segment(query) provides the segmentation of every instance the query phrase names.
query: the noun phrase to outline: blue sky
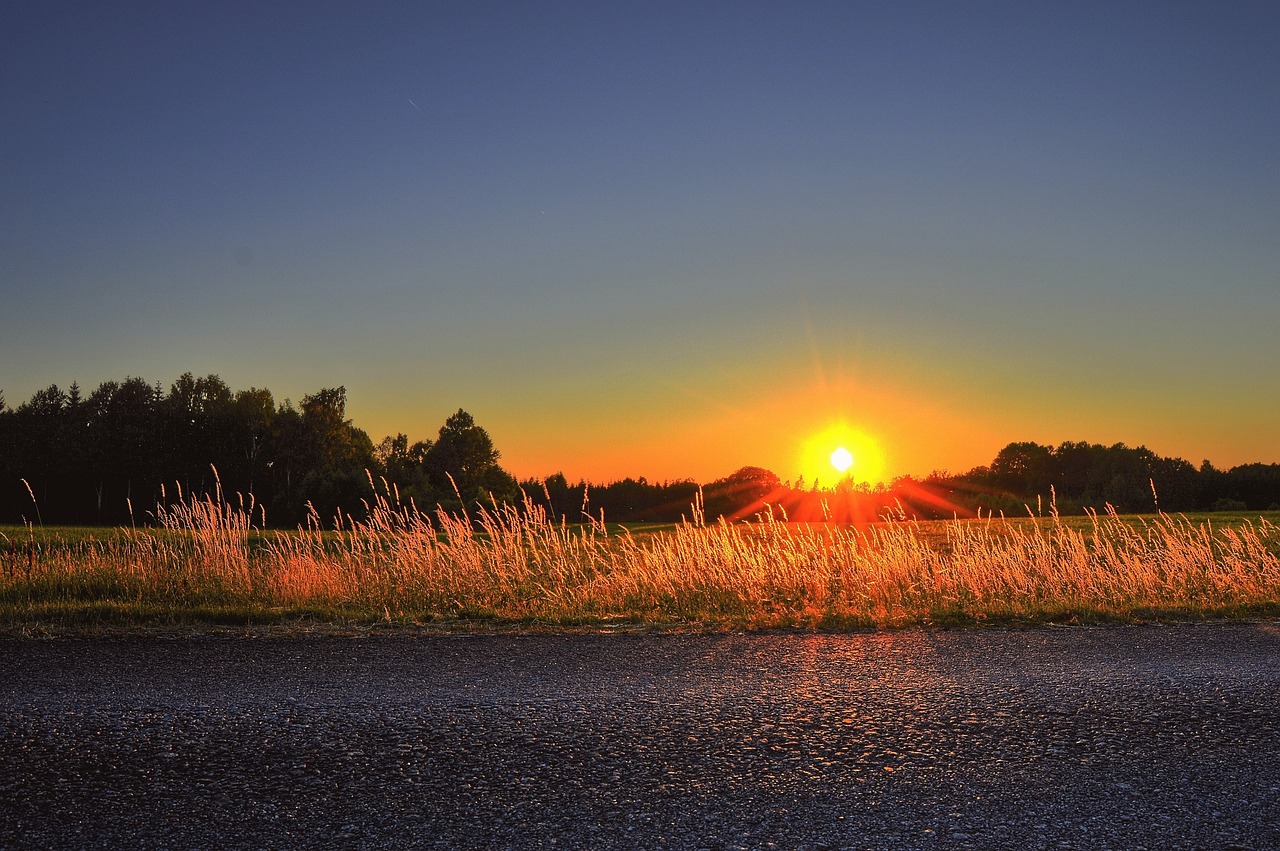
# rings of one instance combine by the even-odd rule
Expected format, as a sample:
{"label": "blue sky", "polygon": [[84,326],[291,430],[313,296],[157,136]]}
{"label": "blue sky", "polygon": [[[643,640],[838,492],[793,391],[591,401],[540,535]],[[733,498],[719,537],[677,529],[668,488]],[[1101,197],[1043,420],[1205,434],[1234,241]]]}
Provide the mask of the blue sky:
{"label": "blue sky", "polygon": [[750,463],[797,475],[799,445],[837,420],[879,441],[884,475],[971,467],[1013,440],[1127,442],[1197,462],[1280,461],[1280,343],[1280,7],[1270,3],[498,4],[17,4],[0,9],[0,293],[4,307],[0,386],[12,406],[51,383],[92,386],[133,374],[167,385],[182,372],[219,373],[232,387],[267,386],[281,399],[345,384],[352,416],[376,439],[400,431],[426,438],[459,406],[488,428],[517,475],[716,477]]}

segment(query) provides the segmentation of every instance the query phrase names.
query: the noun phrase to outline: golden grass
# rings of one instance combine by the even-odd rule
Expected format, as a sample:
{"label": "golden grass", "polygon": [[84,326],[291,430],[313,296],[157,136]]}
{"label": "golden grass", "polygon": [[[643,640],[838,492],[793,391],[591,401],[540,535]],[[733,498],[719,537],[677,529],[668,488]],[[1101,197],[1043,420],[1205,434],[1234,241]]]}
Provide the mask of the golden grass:
{"label": "golden grass", "polygon": [[646,535],[612,532],[600,522],[579,527],[555,522],[534,503],[480,509],[469,518],[438,511],[430,516],[379,495],[361,522],[342,516],[327,533],[316,516],[295,534],[257,535],[253,502],[232,504],[214,496],[157,509],[157,527],[64,546],[31,540],[26,548],[12,545],[0,571],[0,625],[22,629],[34,623],[124,622],[184,624],[203,621],[266,623],[298,617],[344,622],[545,624],[565,627],[623,622],[710,629],[887,627],[921,624],[1084,622],[1264,616],[1280,614],[1280,527],[1265,518],[1226,528],[1163,514],[1147,520],[1095,514],[1084,527],[1066,525],[1055,514],[1030,524],[997,518],[933,523],[891,522],[865,527],[791,525],[766,514],[748,523],[705,522],[697,504],[690,519],[670,530]]}

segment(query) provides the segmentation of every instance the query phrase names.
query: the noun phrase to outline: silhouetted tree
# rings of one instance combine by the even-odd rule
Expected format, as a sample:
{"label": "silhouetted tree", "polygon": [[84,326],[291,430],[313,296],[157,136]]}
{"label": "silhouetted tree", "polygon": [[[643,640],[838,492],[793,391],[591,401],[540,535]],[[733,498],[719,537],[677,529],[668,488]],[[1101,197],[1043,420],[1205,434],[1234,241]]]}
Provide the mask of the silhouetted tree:
{"label": "silhouetted tree", "polygon": [[302,489],[323,522],[335,517],[340,509],[352,512],[361,505],[361,498],[369,496],[368,472],[374,468],[376,461],[372,442],[365,432],[355,427],[345,416],[346,387],[323,389],[301,400],[301,429],[299,435],[303,448],[302,463],[304,469]]}
{"label": "silhouetted tree", "polygon": [[583,503],[589,487],[583,482],[579,482],[576,486],[570,485],[562,471],[558,472],[542,480],[528,480],[520,484],[521,490],[537,503],[545,506],[551,519],[575,522],[582,520]]}
{"label": "silhouetted tree", "polygon": [[428,480],[426,468],[426,459],[431,446],[430,441],[420,441],[410,444],[408,436],[399,432],[394,438],[389,436],[383,439],[375,451],[381,474],[394,489],[402,504],[413,504],[420,511],[430,511],[439,501]]}
{"label": "silhouetted tree", "polygon": [[232,431],[229,442],[235,453],[239,472],[237,479],[246,481],[245,489],[251,493],[256,493],[256,487],[261,483],[264,464],[270,464],[271,452],[270,437],[276,413],[274,398],[270,390],[255,388],[235,392],[230,405],[231,416],[229,425]]}
{"label": "silhouetted tree", "polygon": [[735,517],[744,517],[764,510],[767,502],[780,504],[784,501],[782,483],[776,474],[764,468],[749,466],[738,469],[728,476],[713,482],[704,488],[704,509],[708,517],[730,516]]}
{"label": "silhouetted tree", "polygon": [[42,509],[41,515],[58,516],[58,507],[53,501],[60,497],[58,486],[62,471],[57,449],[57,438],[65,420],[66,394],[55,384],[36,392],[27,402],[19,404],[12,417],[13,432],[11,445],[13,477],[6,485],[17,498],[16,503],[24,509],[20,516],[30,517],[34,508],[30,503],[30,497],[21,481],[25,479]]}
{"label": "silhouetted tree", "polygon": [[998,484],[1008,490],[1023,494],[1047,494],[1054,479],[1054,470],[1052,448],[1031,442],[1017,442],[1009,444],[998,452],[990,467],[990,473]]}
{"label": "silhouetted tree", "polygon": [[[447,419],[438,436],[425,452],[424,465],[429,483],[439,497],[442,505],[468,508],[477,502],[510,501],[518,498],[519,490],[515,479],[497,464],[500,455],[487,431],[476,424],[473,417],[464,410],[460,409]],[[456,505],[459,496],[462,505]]]}
{"label": "silhouetted tree", "polygon": [[1229,480],[1226,473],[1214,467],[1209,460],[1205,459],[1200,466],[1197,479],[1198,487],[1198,507],[1211,506],[1220,499],[1228,497]]}
{"label": "silhouetted tree", "polygon": [[159,428],[162,435],[163,467],[166,479],[178,481],[188,493],[209,493],[215,490],[214,470],[216,469],[225,494],[248,491],[248,484],[233,450],[234,418],[231,389],[216,374],[196,379],[189,371],[180,376],[157,406]]}
{"label": "silhouetted tree", "polygon": [[1226,473],[1230,497],[1244,502],[1249,510],[1264,510],[1280,502],[1280,464],[1251,463],[1234,467]]}
{"label": "silhouetted tree", "polygon": [[99,522],[118,522],[138,519],[157,502],[161,480],[160,437],[156,415],[157,394],[150,384],[141,378],[128,378],[123,382],[105,381],[84,402],[90,448],[89,465],[95,492],[95,508]]}

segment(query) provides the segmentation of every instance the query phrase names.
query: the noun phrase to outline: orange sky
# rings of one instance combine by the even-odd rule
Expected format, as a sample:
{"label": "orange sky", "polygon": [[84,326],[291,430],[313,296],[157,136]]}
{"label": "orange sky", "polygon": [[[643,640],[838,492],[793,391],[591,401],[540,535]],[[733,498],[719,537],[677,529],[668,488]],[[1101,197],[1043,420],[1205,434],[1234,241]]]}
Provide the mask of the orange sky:
{"label": "orange sky", "polygon": [[[521,478],[562,471],[571,479],[605,482],[629,476],[658,480],[690,477],[705,483],[747,465],[769,468],[784,479],[833,482],[837,476],[827,457],[840,444],[855,452],[854,479],[887,481],[904,473],[923,477],[935,469],[957,473],[987,462],[1009,441],[1028,440],[1052,444],[1074,440],[1147,446],[1160,454],[1184,457],[1197,465],[1206,457],[1220,466],[1276,459],[1275,431],[1280,409],[1272,397],[1255,394],[1247,384],[1218,383],[1199,398],[1179,390],[1194,367],[1147,368],[1143,377],[1119,368],[1113,376],[1090,368],[1090,357],[1080,357],[1081,370],[1065,358],[1030,369],[1022,360],[993,358],[980,350],[947,361],[938,349],[951,345],[922,342],[913,349],[850,345],[807,328],[808,343],[735,362],[728,357],[703,370],[635,371],[617,380],[585,373],[529,388],[505,384],[461,402],[494,437],[508,469]],[[451,411],[412,413],[400,410],[383,415],[388,423],[441,418]],[[353,393],[353,414],[361,424],[379,420],[363,413],[359,391]],[[1223,418],[1201,400],[1213,399],[1240,418]],[[438,423],[410,434],[415,438],[431,436]],[[1102,361],[1109,356],[1106,346],[1098,346]]]}

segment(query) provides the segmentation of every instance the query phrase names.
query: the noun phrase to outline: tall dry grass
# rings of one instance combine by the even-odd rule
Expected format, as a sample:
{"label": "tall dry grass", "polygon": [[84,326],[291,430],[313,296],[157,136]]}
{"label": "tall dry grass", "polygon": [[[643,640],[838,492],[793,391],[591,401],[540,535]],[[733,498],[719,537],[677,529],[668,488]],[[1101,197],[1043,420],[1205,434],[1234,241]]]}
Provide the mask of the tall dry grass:
{"label": "tall dry grass", "polygon": [[903,520],[864,527],[796,525],[766,514],[749,523],[705,522],[700,505],[674,530],[652,534],[612,533],[600,522],[572,526],[553,519],[536,503],[479,508],[468,517],[402,505],[383,490],[368,507],[367,519],[337,518],[326,531],[317,516],[295,533],[259,536],[252,502],[190,497],[155,511],[156,526],[77,546],[46,546],[6,565],[0,579],[0,610],[9,619],[100,617],[188,620],[282,618],[308,613],[319,618],[418,622],[475,619],[572,625],[622,621],[715,628],[898,626],[917,623],[1027,622],[1273,615],[1280,611],[1280,528],[1264,519],[1224,529],[1169,514],[1138,522],[1113,514],[1093,515],[1087,528],[1071,528],[1053,514],[1028,526],[994,518],[926,525]]}

